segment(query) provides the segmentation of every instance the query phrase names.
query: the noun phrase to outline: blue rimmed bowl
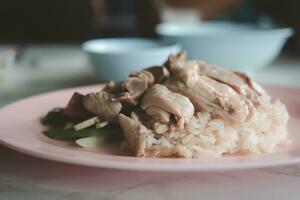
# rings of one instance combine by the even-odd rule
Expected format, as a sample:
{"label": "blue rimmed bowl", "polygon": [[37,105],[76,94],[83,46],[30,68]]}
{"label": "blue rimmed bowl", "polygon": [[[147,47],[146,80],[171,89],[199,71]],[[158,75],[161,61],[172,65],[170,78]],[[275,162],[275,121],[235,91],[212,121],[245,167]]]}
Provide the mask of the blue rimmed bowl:
{"label": "blue rimmed bowl", "polygon": [[198,59],[203,60],[209,63],[215,64],[230,68],[234,70],[241,70],[251,72],[268,65],[277,57],[286,41],[292,34],[293,30],[289,28],[276,27],[268,28],[264,28],[254,25],[225,22],[202,22],[204,23],[188,24],[175,24],[165,23],[159,24],[155,29],[164,41],[181,44],[183,48],[188,50],[189,59]]}
{"label": "blue rimmed bowl", "polygon": [[99,39],[91,40],[86,42],[82,45],[82,49],[87,53],[90,59],[91,63],[94,67],[95,71],[101,80],[107,81],[108,80],[119,81],[127,77],[129,73],[133,71],[137,71],[147,67],[155,65],[159,65],[165,62],[169,54],[178,52],[181,49],[179,45],[172,43],[153,40],[148,39],[132,38],[113,38],[111,39]]}

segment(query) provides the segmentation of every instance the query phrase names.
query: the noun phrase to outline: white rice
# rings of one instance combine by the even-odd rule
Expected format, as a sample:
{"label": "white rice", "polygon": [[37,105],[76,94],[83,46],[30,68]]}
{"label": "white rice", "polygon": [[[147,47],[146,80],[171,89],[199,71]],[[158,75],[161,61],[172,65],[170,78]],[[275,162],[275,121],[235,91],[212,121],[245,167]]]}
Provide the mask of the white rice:
{"label": "white rice", "polygon": [[147,149],[146,147],[147,156],[154,156],[167,157],[171,156],[180,157],[196,157],[211,156],[218,157],[225,154],[242,153],[247,153],[258,154],[274,150],[275,146],[285,139],[287,136],[286,124],[289,117],[286,109],[284,105],[278,101],[273,103],[265,102],[256,108],[254,119],[252,121],[246,124],[233,124],[221,119],[213,118],[209,113],[197,112],[185,125],[185,127],[182,131],[177,129],[173,130],[164,124],[155,123],[153,128],[156,133],[148,136],[147,141]]}

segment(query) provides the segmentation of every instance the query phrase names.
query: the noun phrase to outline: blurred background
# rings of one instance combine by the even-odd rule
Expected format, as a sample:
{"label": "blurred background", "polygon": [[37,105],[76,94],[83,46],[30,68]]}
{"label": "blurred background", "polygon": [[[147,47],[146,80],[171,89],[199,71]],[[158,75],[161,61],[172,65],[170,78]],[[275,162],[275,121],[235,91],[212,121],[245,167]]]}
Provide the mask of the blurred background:
{"label": "blurred background", "polygon": [[[300,14],[299,10],[300,1],[296,0],[172,0],[55,0],[48,1],[34,0],[22,1],[18,0],[0,0],[0,71],[0,106],[23,97],[42,92],[61,88],[98,83],[99,79],[95,75],[86,54],[81,49],[82,42],[96,38],[127,37],[137,37],[158,38],[155,29],[156,25],[163,22],[170,23],[200,23],[215,20],[259,24],[263,26],[268,26],[275,24],[280,26],[293,28],[294,34],[285,45],[279,57],[266,69],[262,72],[257,74],[257,79],[268,83],[292,85],[299,80],[298,74],[298,58],[300,54]],[[290,78],[284,79],[280,78],[284,74]]]}
{"label": "blurred background", "polygon": [[156,37],[154,27],[160,22],[190,22],[219,19],[243,22],[250,22],[265,23],[274,22],[286,26],[293,27],[296,31],[295,36],[290,43],[292,47],[299,48],[299,34],[296,32],[300,30],[300,11],[299,13],[300,2],[296,0],[186,0],[184,1],[176,0],[78,0],[74,1],[70,0],[54,0],[50,1],[28,0],[24,1],[12,0],[1,0],[0,12],[1,14],[0,22],[1,26],[0,37],[0,43],[16,43],[20,44],[37,43],[79,43],[91,38],[104,37],[133,36],[152,37]]}

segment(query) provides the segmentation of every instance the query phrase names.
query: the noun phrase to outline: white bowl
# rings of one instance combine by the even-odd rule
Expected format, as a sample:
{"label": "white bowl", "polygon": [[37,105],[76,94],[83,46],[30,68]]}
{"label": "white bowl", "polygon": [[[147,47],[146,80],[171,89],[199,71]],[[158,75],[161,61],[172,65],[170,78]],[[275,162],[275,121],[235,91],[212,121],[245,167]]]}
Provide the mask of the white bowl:
{"label": "white bowl", "polygon": [[156,27],[156,31],[162,38],[168,42],[172,42],[179,43],[184,48],[188,50],[188,55],[190,59],[198,59],[206,61],[206,62],[230,68],[234,70],[241,70],[251,72],[255,69],[263,67],[268,65],[277,57],[288,37],[291,37],[293,31],[289,28],[281,28],[265,29],[255,26],[224,22],[204,22],[197,24],[167,24],[169,23],[160,24]]}
{"label": "white bowl", "polygon": [[134,38],[116,38],[114,39],[101,39],[91,40],[86,42],[82,45],[82,49],[88,54],[98,76],[103,80],[108,80],[119,81],[127,77],[130,72],[140,70],[146,67],[163,64],[166,60],[169,54],[178,52],[180,50],[180,46],[175,44],[171,44],[166,42],[162,42],[153,40]]}

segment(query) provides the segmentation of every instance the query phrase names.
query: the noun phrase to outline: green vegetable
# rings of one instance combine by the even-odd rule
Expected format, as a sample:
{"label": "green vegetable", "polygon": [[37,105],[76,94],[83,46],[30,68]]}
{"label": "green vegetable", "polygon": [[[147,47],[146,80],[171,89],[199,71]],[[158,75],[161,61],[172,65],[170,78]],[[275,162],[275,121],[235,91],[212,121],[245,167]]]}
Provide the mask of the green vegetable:
{"label": "green vegetable", "polygon": [[58,125],[64,125],[67,121],[66,117],[63,114],[63,108],[59,108],[58,107],[54,108],[47,113],[46,116],[41,119],[42,124],[45,125],[53,125],[51,126]]}
{"label": "green vegetable", "polygon": [[50,126],[50,128],[42,133],[52,139],[75,141],[79,146],[84,147],[95,147],[103,145],[103,144],[115,141],[119,141],[123,140],[122,132],[119,126],[114,124],[109,124],[105,121],[99,121],[98,117],[94,117],[86,120],[79,123],[67,117],[63,114],[64,110],[63,108],[55,108],[48,112],[46,116],[41,119],[42,124]]}
{"label": "green vegetable", "polygon": [[73,128],[60,129],[56,128],[50,128],[50,129],[43,132],[46,136],[53,139],[68,140],[75,140],[81,138],[95,136],[101,136],[105,137],[110,141],[122,140],[123,137],[122,134],[120,127],[116,125],[109,125],[102,128],[91,127],[77,131]]}

